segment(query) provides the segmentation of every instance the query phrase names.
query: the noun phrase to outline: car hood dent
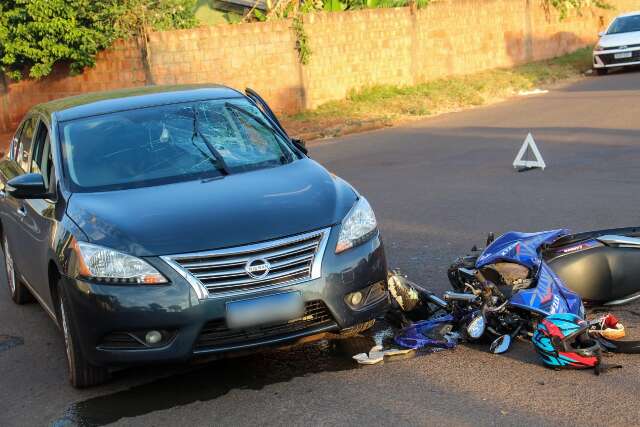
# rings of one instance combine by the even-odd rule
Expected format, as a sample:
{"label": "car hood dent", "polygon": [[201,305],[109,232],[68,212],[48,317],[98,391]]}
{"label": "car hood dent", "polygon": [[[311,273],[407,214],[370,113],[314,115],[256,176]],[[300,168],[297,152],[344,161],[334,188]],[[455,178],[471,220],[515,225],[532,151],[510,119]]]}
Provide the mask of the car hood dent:
{"label": "car hood dent", "polygon": [[230,175],[221,179],[207,182],[195,181],[118,191],[91,193],[75,193],[70,199],[67,214],[89,238],[89,242],[139,256],[153,256],[184,253],[242,245],[301,233],[336,224],[345,216],[357,198],[356,191],[344,181],[332,175],[314,161],[303,159],[284,166]]}
{"label": "car hood dent", "polygon": [[611,34],[602,36],[598,44],[604,47],[616,47],[625,45],[640,44],[640,32],[628,32],[630,33]]}

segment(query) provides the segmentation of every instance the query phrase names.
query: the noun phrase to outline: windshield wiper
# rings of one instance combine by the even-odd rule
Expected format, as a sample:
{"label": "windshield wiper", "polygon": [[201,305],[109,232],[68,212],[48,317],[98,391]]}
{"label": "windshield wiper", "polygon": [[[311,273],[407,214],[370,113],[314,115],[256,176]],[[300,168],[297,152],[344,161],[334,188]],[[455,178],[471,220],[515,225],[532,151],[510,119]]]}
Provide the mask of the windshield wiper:
{"label": "windshield wiper", "polygon": [[191,139],[193,144],[202,152],[196,144],[194,140],[197,135],[201,138],[216,161],[211,161],[214,165],[219,171],[225,175],[229,175],[230,173],[229,168],[225,161],[223,157],[216,148],[212,145],[208,139],[199,129],[199,125],[197,109],[193,107],[193,134]]}

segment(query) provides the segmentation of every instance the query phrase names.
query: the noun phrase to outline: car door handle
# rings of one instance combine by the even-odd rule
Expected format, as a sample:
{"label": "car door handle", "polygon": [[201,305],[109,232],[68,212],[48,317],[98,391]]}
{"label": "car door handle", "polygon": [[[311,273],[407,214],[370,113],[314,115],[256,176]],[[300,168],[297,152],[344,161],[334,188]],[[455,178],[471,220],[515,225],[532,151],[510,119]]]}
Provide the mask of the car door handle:
{"label": "car door handle", "polygon": [[17,214],[21,217],[23,218],[27,216],[27,211],[25,207],[23,206],[21,206],[21,207],[17,209]]}

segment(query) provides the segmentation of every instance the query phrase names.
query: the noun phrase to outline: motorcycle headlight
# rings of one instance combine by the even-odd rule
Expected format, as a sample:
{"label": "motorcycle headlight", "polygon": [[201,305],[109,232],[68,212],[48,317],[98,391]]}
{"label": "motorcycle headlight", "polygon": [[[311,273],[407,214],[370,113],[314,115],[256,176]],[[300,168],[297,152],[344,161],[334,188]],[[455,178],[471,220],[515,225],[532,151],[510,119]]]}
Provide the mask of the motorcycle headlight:
{"label": "motorcycle headlight", "polygon": [[103,282],[117,284],[158,284],[167,283],[167,279],[153,267],[145,261],[136,257],[129,255],[107,248],[83,242],[74,241],[73,248],[77,255],[78,261],[79,273],[82,278]]}
{"label": "motorcycle headlight", "polygon": [[336,248],[336,254],[356,246],[361,243],[369,239],[375,232],[377,228],[377,222],[373,211],[367,200],[363,197],[360,197],[353,207],[342,221],[341,228]]}

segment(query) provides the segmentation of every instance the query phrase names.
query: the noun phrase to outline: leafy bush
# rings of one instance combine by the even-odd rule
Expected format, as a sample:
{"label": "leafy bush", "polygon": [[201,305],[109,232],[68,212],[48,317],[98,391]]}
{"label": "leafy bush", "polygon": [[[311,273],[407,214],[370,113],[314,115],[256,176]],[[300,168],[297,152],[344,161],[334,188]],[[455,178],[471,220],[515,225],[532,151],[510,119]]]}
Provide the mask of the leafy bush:
{"label": "leafy bush", "polygon": [[33,78],[40,78],[50,74],[55,64],[61,62],[67,62],[72,73],[80,73],[84,68],[95,65],[95,56],[99,51],[108,47],[118,38],[143,35],[147,29],[187,28],[196,25],[194,13],[195,0],[2,0],[0,4],[0,71],[5,72],[11,79],[21,79],[26,73]]}
{"label": "leafy bush", "polygon": [[[410,0],[332,0],[323,0],[324,7],[322,8],[326,11],[334,11],[353,10],[371,8],[389,8],[410,6]],[[417,0],[416,4],[418,8],[427,6],[430,0]]]}
{"label": "leafy bush", "polygon": [[542,0],[542,5],[548,17],[551,8],[552,8],[558,11],[560,20],[564,20],[573,9],[579,16],[585,8],[593,7],[611,11],[614,7],[605,0]]}
{"label": "leafy bush", "polygon": [[110,2],[107,0],[98,0],[98,2],[112,3],[111,11],[116,17],[117,28],[120,36],[135,35],[145,28],[162,31],[171,29],[190,28],[196,26],[197,20],[195,16],[196,4],[197,0],[118,0]]}

